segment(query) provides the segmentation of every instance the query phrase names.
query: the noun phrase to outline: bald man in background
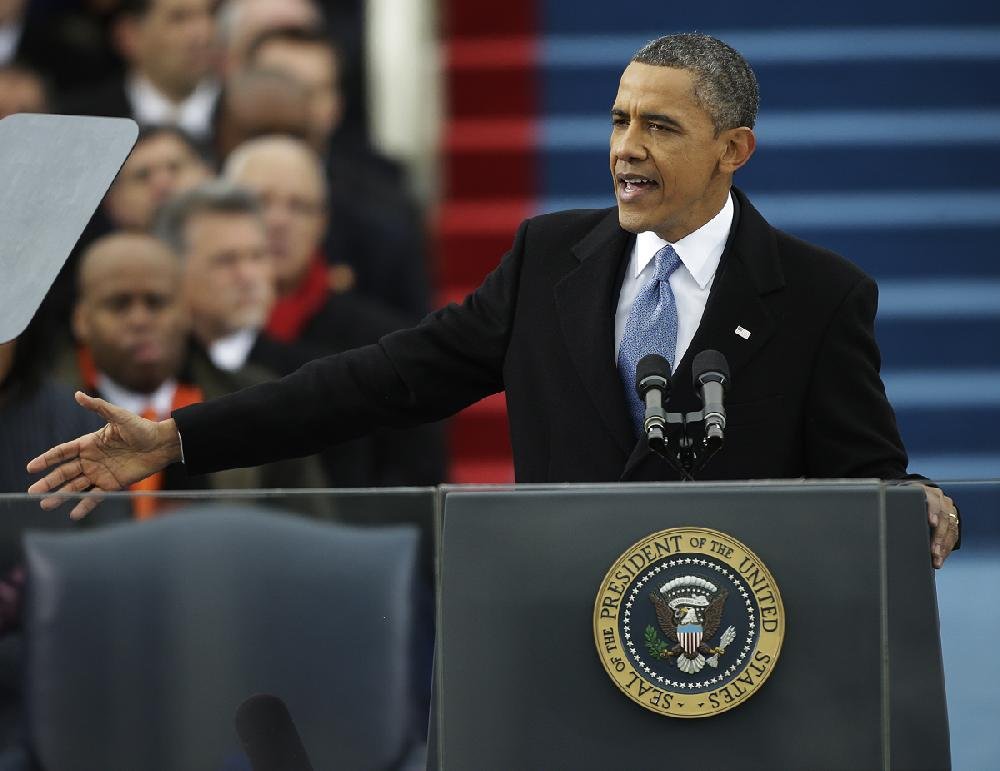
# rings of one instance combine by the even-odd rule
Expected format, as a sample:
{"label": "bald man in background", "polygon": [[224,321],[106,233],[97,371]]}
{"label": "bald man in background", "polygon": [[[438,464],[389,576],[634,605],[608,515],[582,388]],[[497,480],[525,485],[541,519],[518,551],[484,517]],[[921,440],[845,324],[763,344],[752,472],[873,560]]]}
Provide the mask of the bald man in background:
{"label": "bald man in background", "polygon": [[404,168],[347,130],[352,118],[343,78],[349,57],[329,35],[317,30],[295,26],[267,29],[252,42],[247,53],[247,66],[264,71],[280,73],[301,83],[308,95],[308,131],[305,135],[321,157],[330,197],[330,225],[323,245],[331,261],[350,266],[356,286],[365,294],[375,297],[416,321],[428,312],[430,292],[425,224],[422,213],[409,194]]}
{"label": "bald man in background", "polygon": [[[303,363],[302,354],[314,358],[375,342],[384,335],[406,325],[406,317],[354,291],[339,291],[337,267],[330,269],[321,247],[328,214],[326,187],[321,160],[307,142],[286,137],[263,137],[247,142],[231,154],[223,173],[226,179],[253,192],[259,198],[267,242],[273,259],[277,300],[261,335],[248,354],[249,360],[284,376]],[[327,474],[335,486],[434,484],[444,479],[444,441],[442,425],[432,425],[402,430],[383,429],[370,436],[327,449],[322,453]]]}
{"label": "bald man in background", "polygon": [[330,266],[321,246],[329,216],[327,188],[320,158],[305,141],[283,136],[268,136],[248,141],[231,154],[223,171],[225,178],[253,192],[259,199],[268,243],[274,262],[275,282],[278,298],[267,326],[269,333],[276,339],[286,342],[305,342],[321,346],[329,353],[373,342],[386,333],[406,326],[407,319],[372,298],[350,291],[350,280],[339,265]]}
{"label": "bald man in background", "polygon": [[[154,420],[162,419],[176,409],[236,390],[260,381],[223,373],[188,346],[189,319],[181,298],[181,272],[178,257],[159,240],[149,235],[118,233],[98,239],[84,253],[79,268],[78,299],[73,315],[73,330],[80,344],[72,361],[62,361],[61,376],[75,387]],[[248,469],[238,469],[202,477],[189,475],[181,468],[169,469],[129,488],[147,491],[215,488],[306,487],[322,486],[325,480],[315,460],[299,459]],[[160,511],[151,499],[136,498],[133,511],[137,518],[146,518]]]}
{"label": "bald man in background", "polygon": [[299,81],[282,72],[257,69],[248,69],[233,75],[227,79],[214,120],[214,134],[212,151],[219,162],[223,162],[236,147],[249,139],[270,134],[282,134],[306,139],[310,132],[310,100],[306,87]]}

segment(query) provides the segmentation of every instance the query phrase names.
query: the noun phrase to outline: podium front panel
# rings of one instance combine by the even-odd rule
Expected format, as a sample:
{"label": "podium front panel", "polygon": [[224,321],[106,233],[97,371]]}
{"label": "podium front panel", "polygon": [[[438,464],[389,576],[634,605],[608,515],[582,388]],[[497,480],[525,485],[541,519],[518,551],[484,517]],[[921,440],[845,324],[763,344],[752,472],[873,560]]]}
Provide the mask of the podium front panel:
{"label": "podium front panel", "polygon": [[[611,768],[669,763],[705,767],[846,769],[891,768],[894,745],[914,746],[905,738],[911,719],[893,726],[888,613],[886,488],[876,482],[743,483],[522,488],[506,491],[447,491],[442,524],[435,726],[438,764],[444,769]],[[785,638],[774,672],[754,695],[738,707],[705,719],[680,719],[654,714],[624,697],[606,674],[596,652],[593,628],[594,600],[607,570],[633,544],[659,530],[689,526],[713,528],[740,540],[763,561],[779,586],[785,608]],[[898,559],[916,565],[934,590],[917,490],[905,490],[893,526],[912,553]],[[947,724],[944,720],[944,748],[933,757],[903,752],[928,769],[947,766]],[[932,674],[930,685],[915,688],[924,698],[939,695],[943,715],[943,683]],[[916,744],[940,747],[940,737],[920,714],[916,722],[931,733]],[[918,622],[936,616],[932,606],[907,610]],[[906,633],[915,619],[898,613],[899,632]],[[908,678],[912,666],[903,662],[897,675]]]}

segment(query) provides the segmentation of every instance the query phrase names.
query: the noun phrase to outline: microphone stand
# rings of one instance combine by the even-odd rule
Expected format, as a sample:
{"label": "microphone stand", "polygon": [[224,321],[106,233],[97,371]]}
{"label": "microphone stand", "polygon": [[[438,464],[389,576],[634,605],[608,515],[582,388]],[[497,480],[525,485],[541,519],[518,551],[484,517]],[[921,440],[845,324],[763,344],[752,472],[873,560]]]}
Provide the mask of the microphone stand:
{"label": "microphone stand", "polygon": [[650,450],[662,458],[681,476],[683,481],[695,481],[694,475],[701,471],[722,446],[722,439],[705,437],[699,451],[688,430],[689,424],[703,422],[705,416],[703,410],[685,413],[664,412],[663,419],[665,424],[679,427],[679,431],[672,432],[676,440],[677,450],[671,450],[669,436],[666,431],[647,430],[647,440]]}

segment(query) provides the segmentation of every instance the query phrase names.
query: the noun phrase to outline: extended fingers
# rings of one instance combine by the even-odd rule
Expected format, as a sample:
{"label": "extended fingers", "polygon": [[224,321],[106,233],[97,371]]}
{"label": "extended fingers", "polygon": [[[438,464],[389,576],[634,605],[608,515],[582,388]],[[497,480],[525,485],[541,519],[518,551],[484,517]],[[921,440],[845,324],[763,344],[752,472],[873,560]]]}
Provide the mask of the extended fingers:
{"label": "extended fingers", "polygon": [[[27,465],[27,472],[32,473],[39,473],[57,464],[72,460],[79,456],[79,439],[58,445],[33,459]],[[46,492],[48,489],[33,489],[29,488],[29,492]],[[40,483],[36,482],[32,487],[33,488]]]}
{"label": "extended fingers", "polygon": [[95,494],[81,500],[77,504],[70,512],[70,517],[75,520],[81,519],[95,509],[104,498],[102,494]]}
{"label": "extended fingers", "polygon": [[64,485],[80,477],[84,477],[82,466],[78,458],[57,467],[54,471],[32,484],[28,489],[28,493],[48,493],[53,492]]}
{"label": "extended fingers", "polygon": [[65,485],[56,493],[46,496],[40,503],[41,508],[48,510],[54,510],[63,504],[71,494],[83,492],[90,488],[91,484],[89,480],[84,476],[78,476]]}

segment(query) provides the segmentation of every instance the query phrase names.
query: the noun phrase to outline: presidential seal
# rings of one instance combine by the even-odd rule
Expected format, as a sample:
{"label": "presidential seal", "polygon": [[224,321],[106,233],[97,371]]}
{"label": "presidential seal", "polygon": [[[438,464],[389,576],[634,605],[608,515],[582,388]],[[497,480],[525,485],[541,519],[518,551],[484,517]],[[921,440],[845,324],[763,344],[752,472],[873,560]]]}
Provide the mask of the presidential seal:
{"label": "presidential seal", "polygon": [[769,677],[777,661],[784,633],[784,611],[778,587],[767,568],[743,543],[724,533],[706,528],[684,527],[657,532],[630,547],[609,570],[601,584],[594,608],[594,638],[602,664],[618,689],[642,707],[663,715],[688,718],[709,717],[738,706],[754,694]]}

